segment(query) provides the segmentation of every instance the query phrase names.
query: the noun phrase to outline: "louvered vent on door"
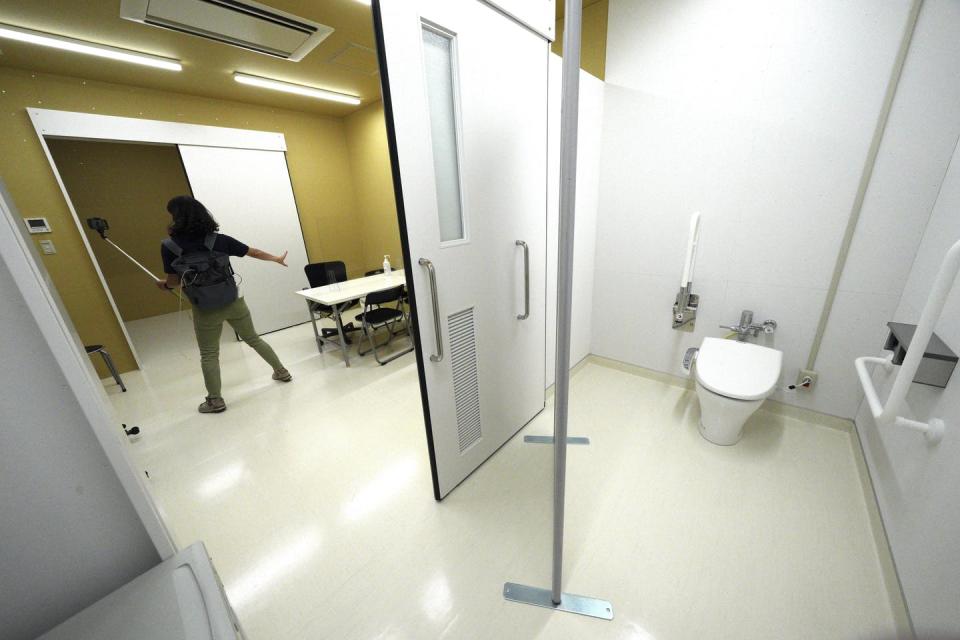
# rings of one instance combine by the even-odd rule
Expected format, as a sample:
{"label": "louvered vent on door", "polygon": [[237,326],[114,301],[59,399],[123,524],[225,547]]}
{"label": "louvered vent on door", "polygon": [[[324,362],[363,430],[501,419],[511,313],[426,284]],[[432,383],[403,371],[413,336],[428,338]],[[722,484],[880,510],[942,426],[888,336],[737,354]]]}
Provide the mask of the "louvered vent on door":
{"label": "louvered vent on door", "polygon": [[448,316],[448,321],[452,371],[459,440],[459,449],[461,454],[482,437],[478,380],[478,361],[473,307]]}

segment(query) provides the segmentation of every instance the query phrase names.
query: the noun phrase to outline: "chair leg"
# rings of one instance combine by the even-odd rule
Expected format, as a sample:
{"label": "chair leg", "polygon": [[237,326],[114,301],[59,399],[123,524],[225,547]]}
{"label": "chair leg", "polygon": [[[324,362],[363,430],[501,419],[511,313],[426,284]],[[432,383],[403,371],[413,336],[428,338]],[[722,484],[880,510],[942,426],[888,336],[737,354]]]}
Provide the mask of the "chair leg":
{"label": "chair leg", "polygon": [[[358,355],[364,356],[375,350],[376,345],[375,341],[376,335],[376,327],[366,323],[361,323],[361,330],[363,335],[358,346]],[[371,345],[371,348],[365,351],[362,348],[363,338],[366,338],[368,343]]]}
{"label": "chair leg", "polygon": [[126,392],[127,390],[113,362],[112,358],[105,349],[100,349],[99,353],[100,353],[107,367],[115,381],[121,388],[122,392]]}
{"label": "chair leg", "polygon": [[[410,346],[390,356],[385,359],[381,360],[374,344],[374,356],[377,362],[382,366],[414,350],[412,335],[410,335]],[[392,325],[387,325],[388,335],[388,340],[381,347],[386,345],[391,341],[394,334],[392,330]]]}

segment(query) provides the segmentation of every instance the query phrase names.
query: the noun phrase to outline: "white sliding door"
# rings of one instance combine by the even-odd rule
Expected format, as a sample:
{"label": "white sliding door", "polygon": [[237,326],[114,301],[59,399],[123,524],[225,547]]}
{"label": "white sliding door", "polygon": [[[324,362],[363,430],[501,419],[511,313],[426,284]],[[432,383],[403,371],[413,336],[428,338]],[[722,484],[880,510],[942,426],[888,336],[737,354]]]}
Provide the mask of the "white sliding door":
{"label": "white sliding door", "polygon": [[395,177],[399,177],[403,200],[398,203],[409,285],[414,294],[419,349],[418,355],[436,497],[442,499],[544,407],[548,40],[479,0],[413,0],[374,2],[378,32],[388,126]]}
{"label": "white sliding door", "polygon": [[251,310],[258,333],[266,333],[304,322],[308,319],[301,298],[292,294],[305,286],[304,266],[308,261],[298,214],[284,152],[199,146],[179,145],[184,167],[194,196],[208,208],[220,225],[221,231],[251,246],[276,254],[288,251],[287,269],[278,265],[249,258],[233,259],[233,267],[241,277],[241,292]]}

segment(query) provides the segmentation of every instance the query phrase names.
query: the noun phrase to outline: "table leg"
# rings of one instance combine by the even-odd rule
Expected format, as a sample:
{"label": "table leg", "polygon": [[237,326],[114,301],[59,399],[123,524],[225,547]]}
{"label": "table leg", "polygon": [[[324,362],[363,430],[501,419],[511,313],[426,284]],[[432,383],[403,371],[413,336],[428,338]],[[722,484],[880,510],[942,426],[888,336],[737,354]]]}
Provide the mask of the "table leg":
{"label": "table leg", "polygon": [[350,367],[349,350],[349,345],[346,344],[342,321],[341,310],[340,305],[333,305],[335,320],[340,342],[341,349],[343,353],[343,356],[346,367]]}
{"label": "table leg", "polygon": [[319,332],[317,324],[315,315],[312,309],[311,302],[307,301],[308,312],[310,317],[316,342],[317,344],[318,352],[323,353],[323,342]]}

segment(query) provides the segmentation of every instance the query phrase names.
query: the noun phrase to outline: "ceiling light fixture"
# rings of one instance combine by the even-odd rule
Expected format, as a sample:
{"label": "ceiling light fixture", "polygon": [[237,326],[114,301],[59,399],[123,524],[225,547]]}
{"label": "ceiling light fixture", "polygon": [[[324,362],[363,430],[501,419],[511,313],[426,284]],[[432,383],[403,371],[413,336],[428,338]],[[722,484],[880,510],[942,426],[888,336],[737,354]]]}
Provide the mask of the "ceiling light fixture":
{"label": "ceiling light fixture", "polygon": [[235,72],[233,76],[236,82],[253,86],[300,95],[313,98],[338,102],[353,105],[361,105],[361,99],[356,96],[287,82],[268,79],[239,72]]}
{"label": "ceiling light fixture", "polygon": [[176,71],[182,70],[182,66],[178,60],[171,59],[94,43],[58,35],[51,34],[0,23],[0,38],[5,38],[27,43],[50,47],[62,50],[105,58],[167,70]]}

